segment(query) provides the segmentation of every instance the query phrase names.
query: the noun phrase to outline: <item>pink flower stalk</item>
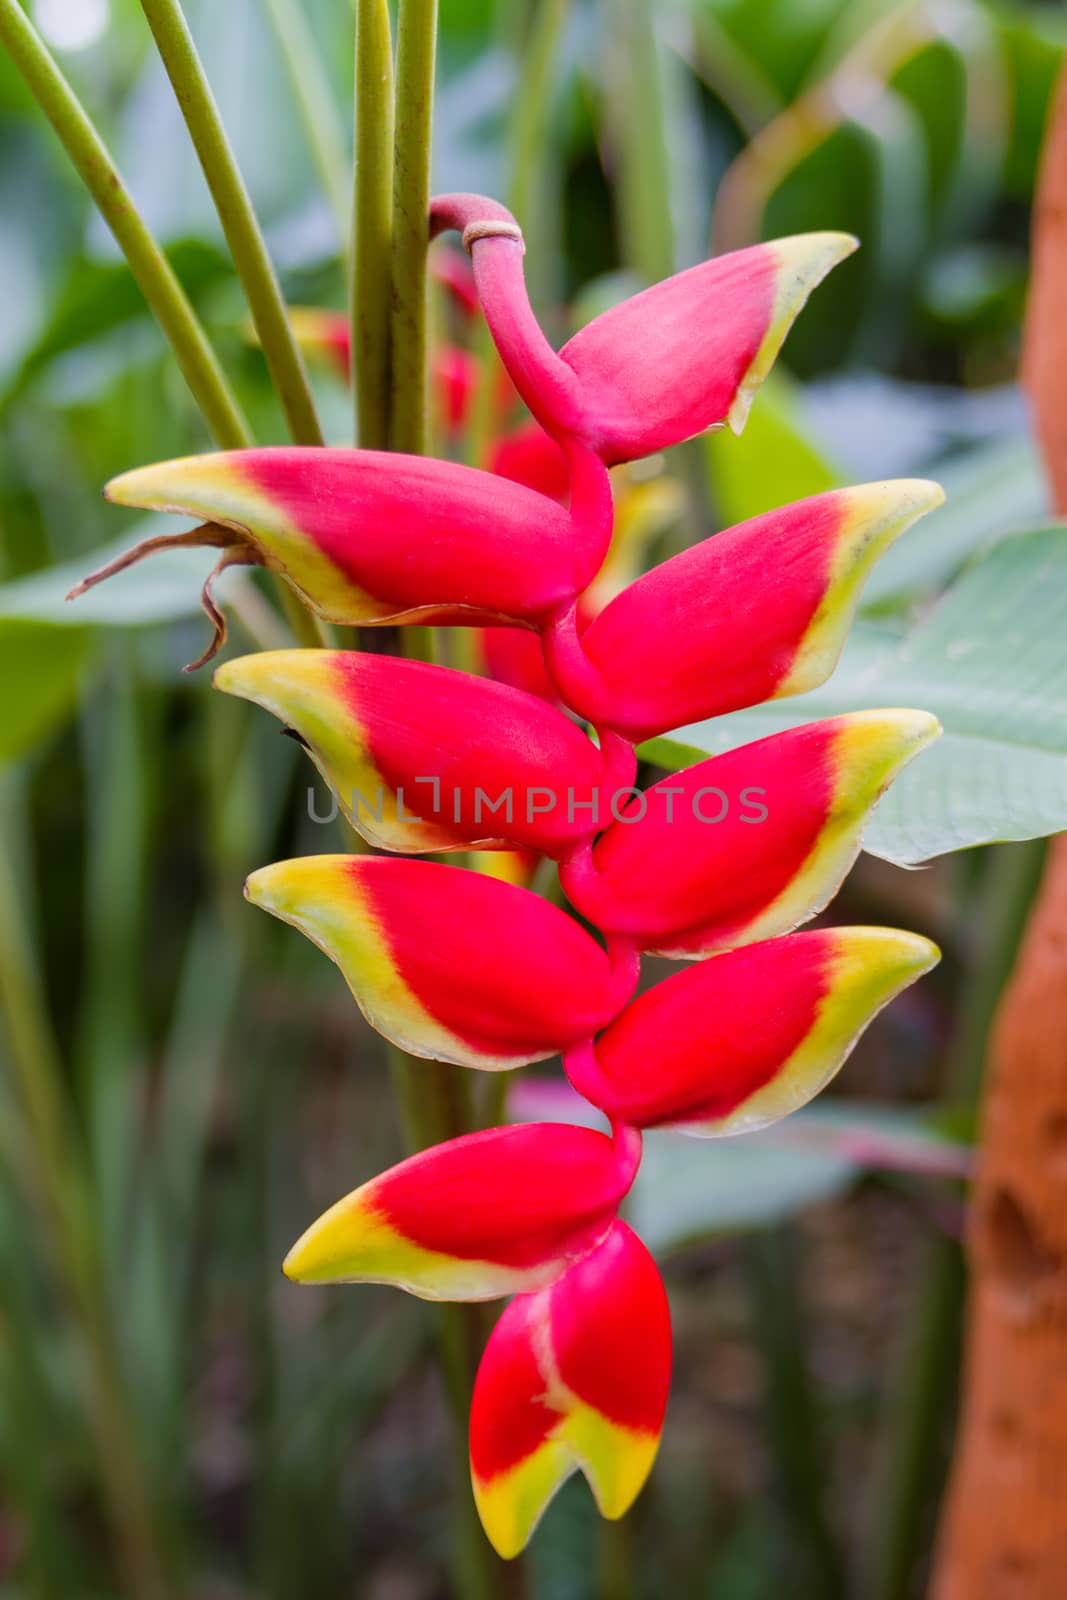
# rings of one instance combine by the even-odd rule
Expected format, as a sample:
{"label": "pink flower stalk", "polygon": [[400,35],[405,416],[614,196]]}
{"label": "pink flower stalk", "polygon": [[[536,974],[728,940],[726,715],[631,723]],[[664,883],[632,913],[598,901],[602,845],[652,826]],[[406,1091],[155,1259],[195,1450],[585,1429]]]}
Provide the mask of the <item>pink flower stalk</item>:
{"label": "pink flower stalk", "polygon": [[[913,933],[871,927],[792,931],[827,904],[857,854],[865,819],[890,781],[940,730],[926,712],[894,709],[835,716],[705,761],[638,794],[633,744],[684,722],[812,688],[832,672],[867,572],[892,539],[941,498],[936,485],[908,481],[830,492],[726,530],[618,590],[602,576],[614,515],[606,466],[728,421],[737,428],[806,293],[853,242],[834,234],[757,246],[678,275],[595,320],[558,354],[546,343],[525,299],[520,233],[503,207],[466,195],[435,203],[433,228],[462,227],[481,303],[508,373],[569,474],[565,497],[443,462],[354,451],[260,450],[194,458],[129,472],[108,488],[116,502],[190,512],[205,525],[178,540],[217,543],[225,560],[260,561],[282,574],[319,614],[340,622],[507,620],[543,645],[544,695],[437,666],[342,651],[276,651],[225,663],[216,686],[265,706],[294,730],[353,822],[372,842],[407,854],[482,844],[554,857],[570,902],[605,936],[603,945],[556,907],[501,879],[434,863],[331,855],[275,864],[250,876],[247,897],[302,931],[336,962],[372,1025],[413,1053],[484,1070],[503,1071],[560,1052],[572,1086],[610,1119],[611,1135],[549,1122],[493,1129],[422,1151],[338,1201],[292,1248],[284,1270],[298,1282],[388,1282],[427,1298],[488,1299],[514,1295],[485,1350],[471,1412],[471,1481],[487,1535],[505,1557],[521,1549],[562,1481],[582,1471],[605,1517],[622,1515],[652,1470],[671,1372],[669,1313],[657,1266],[618,1214],[640,1164],[642,1129],[667,1125],[715,1137],[765,1126],[804,1104],[833,1076],[878,1010],[937,961],[936,947]],[[634,998],[643,950],[698,962]],[[594,726],[595,742],[550,697]]]}

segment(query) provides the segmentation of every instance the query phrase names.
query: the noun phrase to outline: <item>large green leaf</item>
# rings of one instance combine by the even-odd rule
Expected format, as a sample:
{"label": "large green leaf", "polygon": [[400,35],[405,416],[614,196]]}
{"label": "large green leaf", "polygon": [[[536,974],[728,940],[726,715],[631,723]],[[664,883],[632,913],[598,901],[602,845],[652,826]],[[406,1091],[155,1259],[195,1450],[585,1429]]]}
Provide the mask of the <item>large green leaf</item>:
{"label": "large green leaf", "polygon": [[26,619],[0,619],[0,684],[2,688],[3,715],[0,719],[0,765],[22,757],[61,722],[75,701],[81,673],[89,654],[90,637],[86,629],[71,629]]}
{"label": "large green leaf", "polygon": [[[125,263],[95,262],[77,259],[55,299],[49,315],[34,342],[28,347],[1,400],[4,406],[10,405],[53,360],[89,343],[98,341],[128,322],[147,317],[147,306]],[[194,239],[178,240],[167,254],[187,293],[196,301],[211,287],[231,275],[232,270],[226,257],[218,249]]]}
{"label": "large green leaf", "polygon": [[1056,526],[1008,538],[969,569],[925,619],[903,636],[875,624],[858,624],[834,676],[817,691],[681,729],[675,739],[652,741],[643,753],[674,770],[703,754],[718,753],[782,729],[851,709],[901,706],[931,710],[942,719],[945,735],[898,778],[878,809],[864,841],[870,853],[910,866],[949,851],[995,841],[1034,838],[1067,829],[1067,651],[1064,646],[1064,597],[1067,592],[1067,528]]}
{"label": "large green leaf", "polygon": [[934,470],[946,493],[946,500],[911,536],[896,543],[878,563],[863,593],[863,609],[880,610],[908,601],[935,596],[975,553],[1006,535],[1028,531],[1051,514],[1046,481],[1034,443],[1026,437],[985,444]]}
{"label": "large green leaf", "polygon": [[627,1204],[627,1214],[651,1248],[661,1253],[701,1237],[743,1231],[773,1223],[841,1192],[864,1171],[885,1170],[959,1179],[968,1175],[971,1157],[967,1147],[943,1136],[920,1114],[907,1109],[824,1098],[756,1135],[712,1141],[670,1132],[647,1133],[642,1165]]}
{"label": "large green leaf", "polygon": [[646,1244],[657,1256],[701,1238],[763,1227],[844,1191],[860,1170],[847,1156],[801,1144],[785,1145],[770,1131],[741,1138],[708,1141],[662,1131],[646,1134],[642,1164],[626,1205],[626,1215]]}

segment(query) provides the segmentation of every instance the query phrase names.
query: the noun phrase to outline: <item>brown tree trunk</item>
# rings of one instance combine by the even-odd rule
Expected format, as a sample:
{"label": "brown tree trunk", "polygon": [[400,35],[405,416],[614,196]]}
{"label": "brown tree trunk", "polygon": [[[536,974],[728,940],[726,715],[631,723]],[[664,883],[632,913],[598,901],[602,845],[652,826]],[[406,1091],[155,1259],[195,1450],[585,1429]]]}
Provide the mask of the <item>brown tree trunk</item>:
{"label": "brown tree trunk", "polygon": [[[972,1278],[961,1425],[936,1556],[931,1600],[1064,1600],[1067,1595],[1067,835],[1053,844],[1041,890],[995,1025],[969,1241]],[[1057,507],[1067,514],[1067,74],[1063,75],[1049,125],[1034,225],[1034,271],[1026,329],[1024,373]]]}

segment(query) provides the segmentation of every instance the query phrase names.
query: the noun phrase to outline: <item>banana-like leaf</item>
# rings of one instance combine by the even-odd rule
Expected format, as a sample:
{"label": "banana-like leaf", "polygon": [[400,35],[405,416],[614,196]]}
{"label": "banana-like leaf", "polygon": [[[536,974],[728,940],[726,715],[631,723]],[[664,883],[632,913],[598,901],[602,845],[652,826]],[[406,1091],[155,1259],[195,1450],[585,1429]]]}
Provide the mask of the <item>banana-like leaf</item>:
{"label": "banana-like leaf", "polygon": [[714,754],[779,730],[847,709],[908,705],[932,711],[944,725],[944,736],[922,761],[904,774],[881,804],[864,838],[867,851],[902,865],[915,865],[950,851],[996,841],[1040,837],[1067,828],[1067,655],[1063,640],[1063,595],[1067,581],[1067,527],[1058,525],[1009,538],[964,573],[936,608],[907,634],[861,622],[831,680],[816,691],[684,728],[671,738],[651,741],[641,753],[673,771],[692,762],[697,752]]}
{"label": "banana-like leaf", "polygon": [[0,619],[0,682],[3,686],[4,713],[0,721],[0,765],[19,759],[57,726],[75,702],[81,675],[89,654],[91,641],[86,629],[61,629],[50,624],[22,619]]}

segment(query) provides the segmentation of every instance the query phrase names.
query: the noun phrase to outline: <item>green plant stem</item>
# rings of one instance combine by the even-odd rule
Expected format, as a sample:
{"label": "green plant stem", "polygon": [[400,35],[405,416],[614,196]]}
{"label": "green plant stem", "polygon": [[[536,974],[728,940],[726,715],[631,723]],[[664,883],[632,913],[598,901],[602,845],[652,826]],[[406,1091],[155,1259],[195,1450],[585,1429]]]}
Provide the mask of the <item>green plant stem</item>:
{"label": "green plant stem", "polygon": [[745,1245],[756,1342],[762,1347],[766,1374],[766,1410],[775,1461],[788,1511],[804,1559],[797,1577],[799,1591],[820,1595],[820,1600],[832,1600],[843,1592],[843,1573],[839,1553],[825,1511],[822,1488],[826,1482],[816,1404],[806,1360],[806,1331],[798,1265],[797,1237],[785,1225],[757,1232]]}
{"label": "green plant stem", "polygon": [[249,428],[200,323],[172,268],[140,215],[108,151],[73,90],[16,0],[0,0],[0,40],[50,123],[123,252],[138,285],[173,348],[185,380],[216,441],[223,448],[240,448],[252,442]]}
{"label": "green plant stem", "polygon": [[615,95],[614,122],[621,153],[619,194],[623,260],[649,283],[671,275],[675,266],[674,224],[671,212],[672,172],[667,140],[662,71],[653,0],[625,0],[619,9],[622,93]]}
{"label": "green plant stem", "polygon": [[102,1484],[125,1582],[124,1591],[137,1600],[164,1600],[172,1594],[159,1530],[128,1403],[96,1234],[84,1155],[70,1122],[62,1065],[35,972],[5,840],[0,840],[0,992],[10,1064],[24,1110],[35,1175],[50,1229],[58,1275],[83,1342],[86,1409],[98,1453]]}
{"label": "green plant stem", "polygon": [[[467,1600],[491,1600],[501,1590],[500,1577],[503,1566],[484,1538],[467,1485],[469,1470],[467,1431],[474,1378],[483,1342],[479,1306],[444,1302],[436,1307],[439,1358],[451,1423],[451,1441],[458,1485],[453,1526],[456,1591]],[[390,1072],[408,1149],[416,1151],[468,1132],[473,1124],[469,1077],[464,1069],[443,1063],[414,1058],[395,1046],[389,1045]]]}
{"label": "green plant stem", "polygon": [[423,454],[427,447],[428,415],[427,381],[428,307],[426,267],[429,237],[430,162],[437,21],[437,0],[400,0],[398,16],[393,202],[392,295],[390,330],[391,395],[390,440],[392,449]]}
{"label": "green plant stem", "polygon": [[[883,1453],[873,1480],[874,1535],[870,1543],[870,1565],[863,1591],[869,1600],[908,1600],[914,1591],[915,1573],[933,1522],[946,1468],[945,1438],[957,1391],[965,1269],[958,1241],[941,1235],[929,1241],[913,1302],[912,1321],[905,1331],[898,1373],[889,1385]],[[973,1117],[979,1101],[993,1019],[1010,972],[1040,879],[1046,846],[1040,841],[991,847],[980,886],[969,902],[968,927],[978,931],[978,947],[959,996],[957,1029],[947,1059],[945,1110]]]}
{"label": "green plant stem", "polygon": [[[430,163],[437,11],[436,0],[399,0],[393,211],[388,413],[374,412],[373,425],[393,449],[423,454],[427,446],[427,261]],[[483,1535],[468,1489],[467,1431],[471,1395],[483,1337],[480,1307],[445,1303],[438,1308],[438,1347],[449,1413],[457,1481],[453,1519],[456,1590],[466,1600],[490,1600],[501,1590],[499,1561]],[[456,1066],[414,1058],[390,1046],[391,1074],[409,1148],[417,1149],[467,1133],[474,1125],[468,1074]],[[357,143],[357,225],[360,174],[369,153]],[[403,634],[405,653],[415,655],[417,628]],[[367,129],[371,149],[377,148],[378,130]],[[357,115],[357,141],[365,127]]]}
{"label": "green plant stem", "polygon": [[[558,230],[552,198],[558,183],[558,163],[552,143],[550,126],[554,84],[553,69],[571,0],[538,0],[527,34],[509,41],[509,48],[517,58],[516,98],[510,125],[510,174],[507,186],[507,205],[531,238],[539,240],[537,259],[526,259],[526,283],[535,312],[551,312],[555,276],[552,263]],[[464,458],[467,463],[484,468],[492,440],[500,361],[485,321],[479,318],[472,341],[478,374],[464,440]]]}
{"label": "green plant stem", "polygon": [[246,186],[222,122],[220,112],[179,0],[141,0],[141,5],[174,90],[218,214],[292,438],[296,444],[321,445],[323,440],[303,361],[291,329],[281,289]]}
{"label": "green plant stem", "polygon": [[553,70],[564,25],[568,16],[570,0],[539,0],[523,47],[515,106],[511,124],[511,173],[508,188],[508,207],[531,236],[540,239],[544,231],[538,203],[545,166],[544,155],[553,96],[554,78]]}
{"label": "green plant stem", "polygon": [[391,30],[387,0],[356,0],[356,81],[351,290],[351,347],[357,442],[364,448],[385,449],[389,444],[390,412],[390,332],[392,232],[393,224],[394,96]]}
{"label": "green plant stem", "polygon": [[348,161],[330,84],[305,13],[296,0],[263,0],[278,42],[283,63],[288,74],[313,161],[337,224],[342,253],[347,253],[350,219]]}

